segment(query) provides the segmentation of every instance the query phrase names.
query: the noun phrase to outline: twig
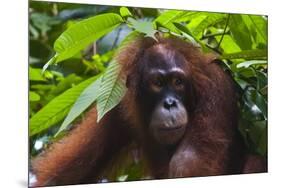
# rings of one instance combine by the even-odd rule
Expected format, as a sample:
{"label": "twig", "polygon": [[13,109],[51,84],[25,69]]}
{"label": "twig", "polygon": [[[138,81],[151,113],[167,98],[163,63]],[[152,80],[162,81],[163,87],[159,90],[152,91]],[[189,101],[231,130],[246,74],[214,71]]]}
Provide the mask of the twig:
{"label": "twig", "polygon": [[230,18],[230,14],[229,13],[227,19],[223,33],[218,44],[216,48],[218,50],[223,39],[226,32],[227,27],[229,23]]}
{"label": "twig", "polygon": [[[203,36],[202,36],[200,40],[201,40],[212,37],[219,36],[224,34],[224,32],[220,32],[218,33],[211,34],[207,34]],[[225,34],[228,34],[229,32],[230,31],[226,31]]]}
{"label": "twig", "polygon": [[115,46],[116,46],[119,39],[119,36],[122,29],[121,28],[120,26],[119,29],[117,31],[117,36],[116,36],[112,46],[111,49],[112,50],[113,50]]}

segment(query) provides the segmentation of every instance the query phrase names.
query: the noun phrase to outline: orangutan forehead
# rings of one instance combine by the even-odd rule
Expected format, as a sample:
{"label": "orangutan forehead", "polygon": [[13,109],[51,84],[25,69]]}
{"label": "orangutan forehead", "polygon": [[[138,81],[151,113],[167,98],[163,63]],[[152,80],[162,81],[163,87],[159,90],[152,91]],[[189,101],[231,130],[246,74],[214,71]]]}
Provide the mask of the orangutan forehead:
{"label": "orangutan forehead", "polygon": [[167,68],[171,69],[182,68],[185,66],[186,61],[183,55],[175,50],[164,44],[158,44],[156,45],[155,45],[145,51],[145,60],[147,64],[151,67],[167,69]]}

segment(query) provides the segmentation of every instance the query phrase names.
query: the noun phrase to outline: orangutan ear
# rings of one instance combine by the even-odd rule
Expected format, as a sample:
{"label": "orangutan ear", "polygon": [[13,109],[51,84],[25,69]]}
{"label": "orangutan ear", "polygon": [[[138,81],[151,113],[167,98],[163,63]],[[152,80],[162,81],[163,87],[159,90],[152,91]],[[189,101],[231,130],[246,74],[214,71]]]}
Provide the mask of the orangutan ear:
{"label": "orangutan ear", "polygon": [[216,63],[217,61],[217,63],[221,62],[220,58],[218,54],[210,53],[208,54],[206,54],[205,57],[205,61],[207,64],[212,63]]}
{"label": "orangutan ear", "polygon": [[216,64],[221,67],[224,71],[226,73],[230,76],[233,77],[233,74],[228,64],[227,60],[223,60],[218,57],[219,58],[216,58],[210,61],[210,63]]}

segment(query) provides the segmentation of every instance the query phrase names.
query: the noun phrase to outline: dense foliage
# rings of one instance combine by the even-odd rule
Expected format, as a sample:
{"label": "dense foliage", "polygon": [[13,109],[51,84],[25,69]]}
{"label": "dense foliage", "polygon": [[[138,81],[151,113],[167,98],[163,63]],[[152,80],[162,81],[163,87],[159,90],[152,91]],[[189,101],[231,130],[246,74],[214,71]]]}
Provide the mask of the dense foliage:
{"label": "dense foliage", "polygon": [[140,34],[152,38],[156,32],[161,32],[167,35],[174,35],[201,47],[203,51],[218,53],[223,61],[222,67],[231,74],[237,84],[237,89],[240,100],[239,104],[241,117],[239,127],[241,133],[250,151],[262,155],[267,155],[267,17],[263,16],[189,11],[136,8],[58,3],[36,2],[30,1],[30,23],[29,27],[30,39],[29,79],[30,83],[29,94],[29,107],[30,149],[32,156],[37,154],[45,146],[50,142],[61,137],[65,131],[69,129],[73,123],[83,117],[83,113],[92,105],[97,105],[98,115],[98,121],[110,110],[119,103],[126,90],[124,82],[120,77],[118,64],[114,59],[114,54],[130,41]]}

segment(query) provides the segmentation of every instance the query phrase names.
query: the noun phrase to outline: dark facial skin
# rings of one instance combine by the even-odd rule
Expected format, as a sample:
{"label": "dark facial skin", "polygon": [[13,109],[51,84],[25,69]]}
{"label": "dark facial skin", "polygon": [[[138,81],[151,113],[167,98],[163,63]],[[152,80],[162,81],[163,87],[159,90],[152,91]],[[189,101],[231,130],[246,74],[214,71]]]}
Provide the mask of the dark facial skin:
{"label": "dark facial skin", "polygon": [[188,111],[186,108],[187,100],[186,98],[188,90],[187,73],[183,71],[187,63],[182,55],[163,46],[158,45],[146,50],[142,61],[143,65],[141,83],[141,90],[144,96],[140,96],[141,100],[140,105],[144,114],[147,116],[149,113],[149,117],[143,118],[145,119],[148,131],[157,142],[162,145],[175,145],[182,137],[188,123]]}

